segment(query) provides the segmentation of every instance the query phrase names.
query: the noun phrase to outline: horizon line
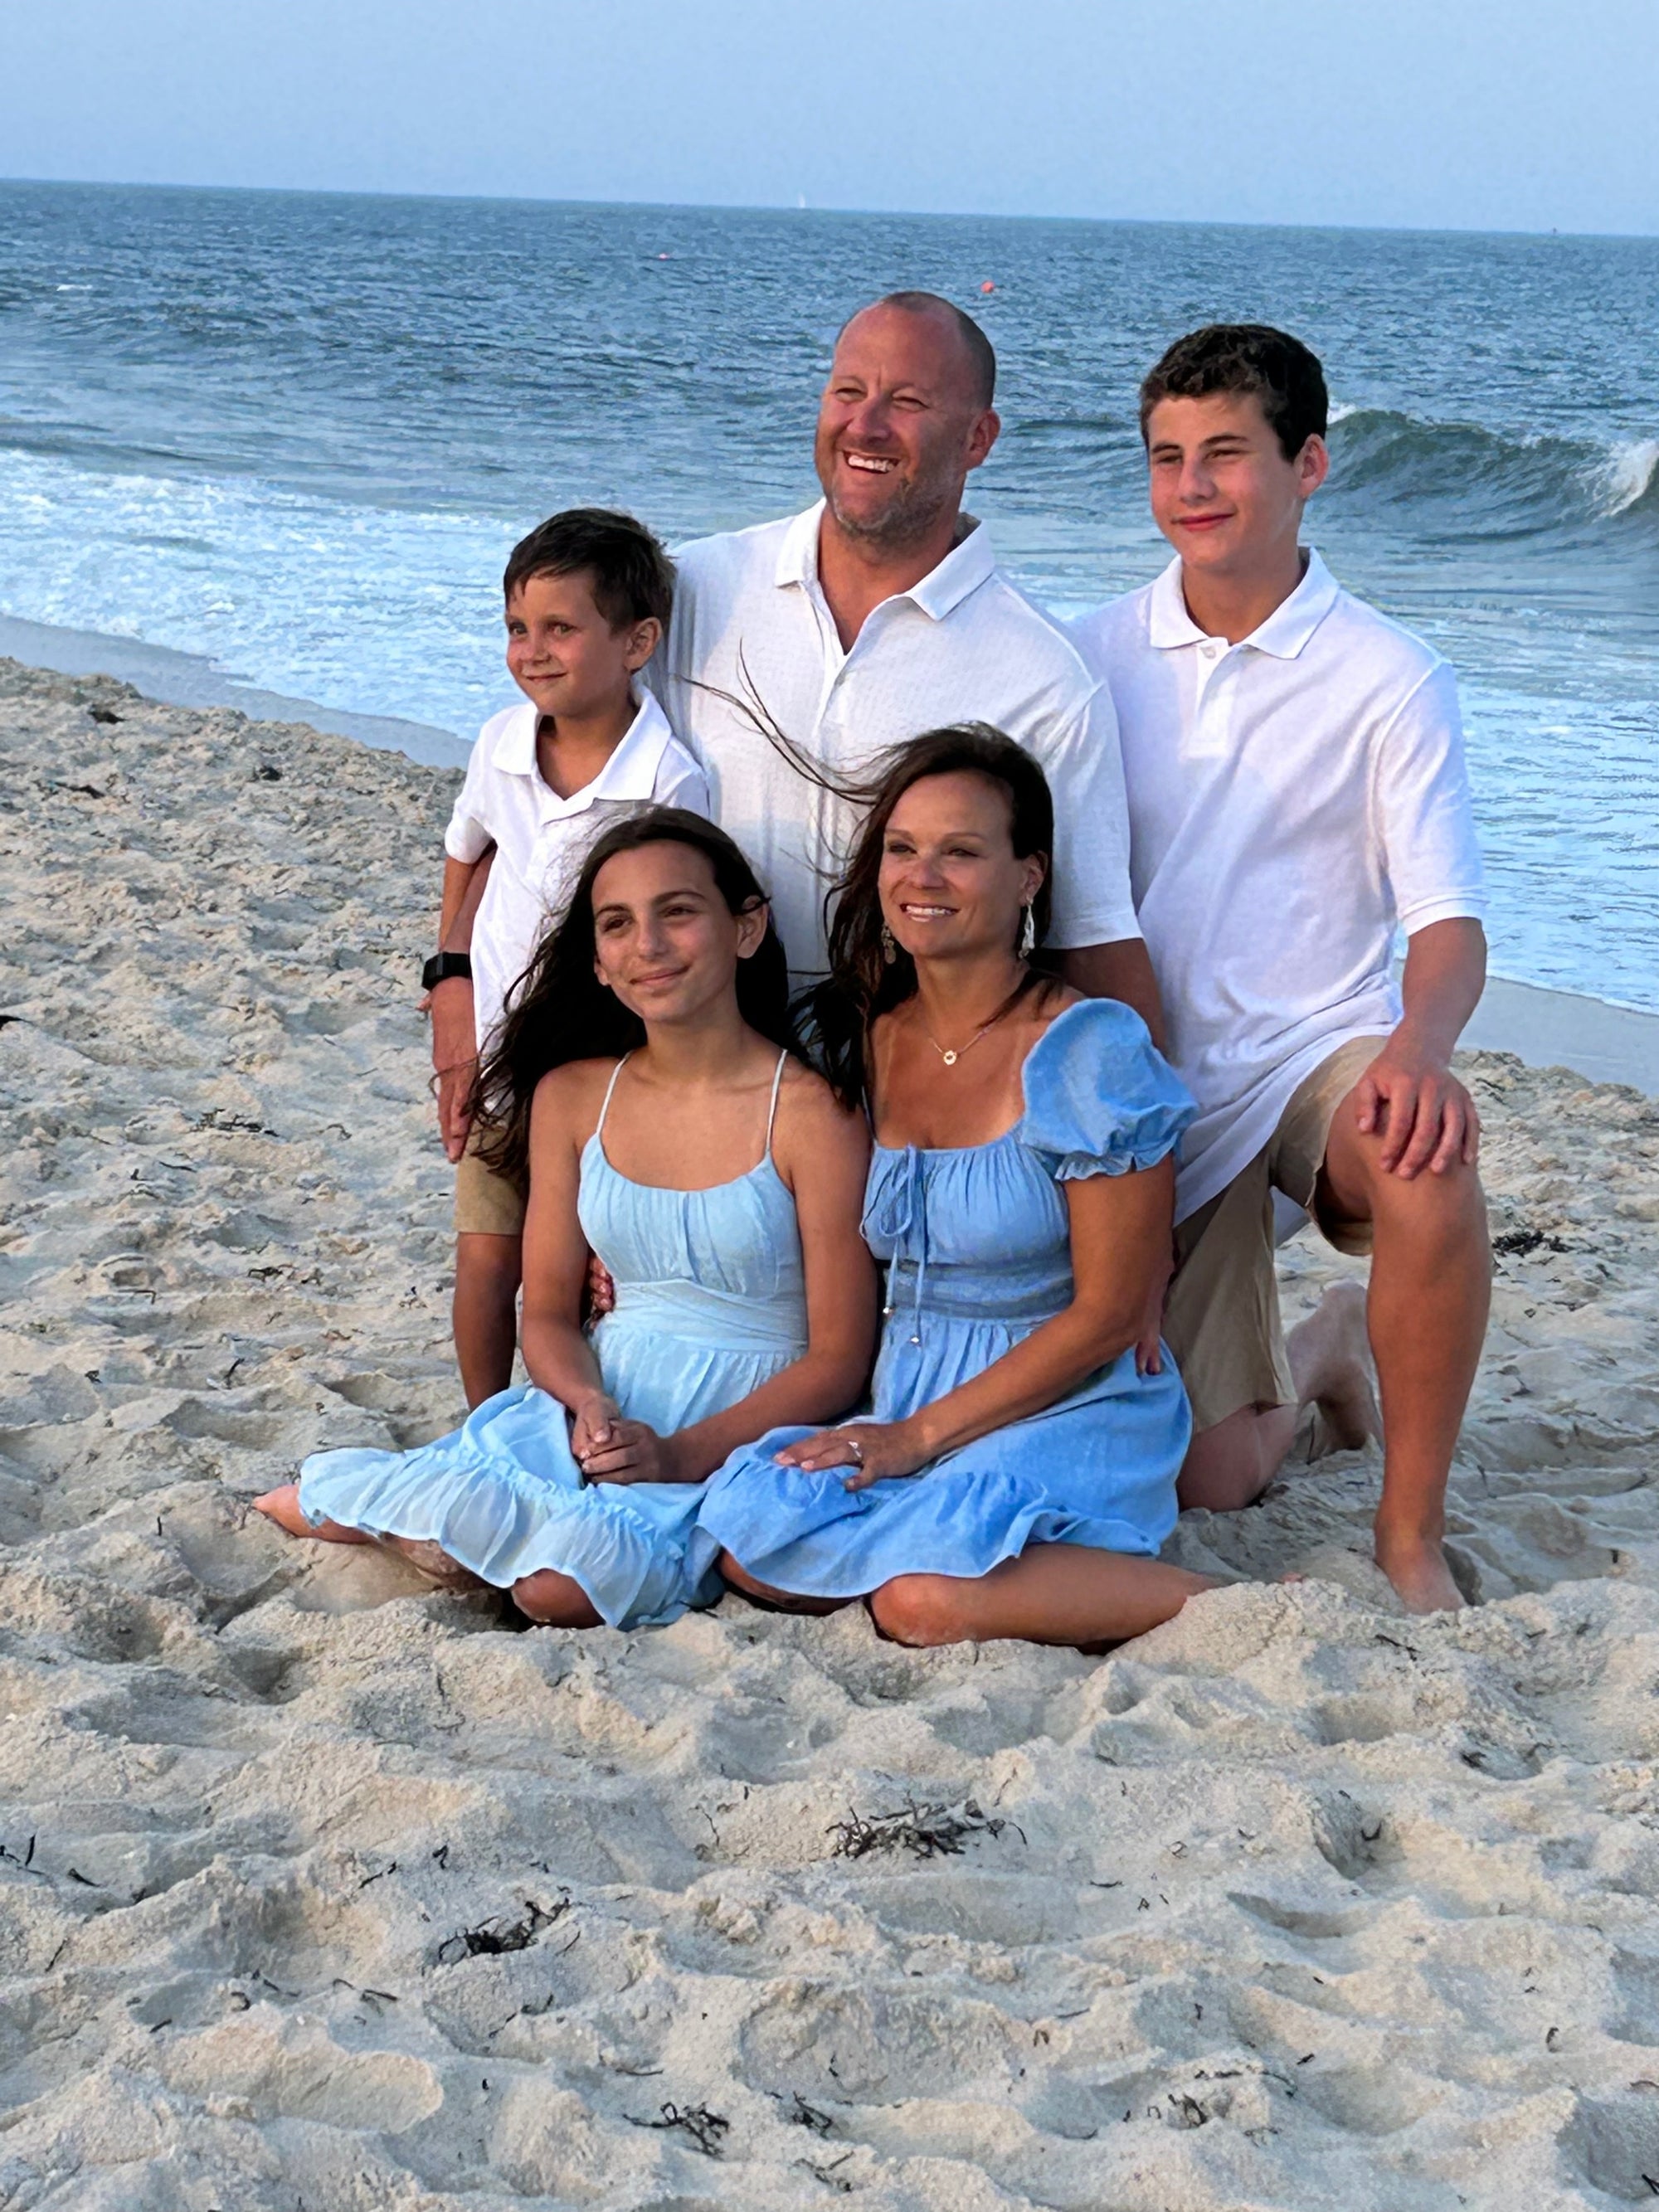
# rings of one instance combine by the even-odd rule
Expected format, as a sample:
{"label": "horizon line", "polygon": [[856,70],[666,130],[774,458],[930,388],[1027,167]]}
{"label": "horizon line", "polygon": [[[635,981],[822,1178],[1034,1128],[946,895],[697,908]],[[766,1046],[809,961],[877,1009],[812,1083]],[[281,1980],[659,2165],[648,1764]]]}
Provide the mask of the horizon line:
{"label": "horizon line", "polygon": [[846,217],[890,216],[928,222],[1063,223],[1101,228],[1217,228],[1231,230],[1357,234],[1364,235],[1655,242],[1659,233],[1652,230],[1583,230],[1447,223],[1436,225],[1335,221],[1297,222],[1190,216],[1108,216],[963,210],[922,210],[886,206],[833,207],[797,203],[732,200],[674,202],[648,198],[569,197],[527,193],[419,191],[393,187],[252,184],[0,175],[0,187],[33,186],[82,191],[226,193],[258,196],[647,211],[672,214],[708,213]]}

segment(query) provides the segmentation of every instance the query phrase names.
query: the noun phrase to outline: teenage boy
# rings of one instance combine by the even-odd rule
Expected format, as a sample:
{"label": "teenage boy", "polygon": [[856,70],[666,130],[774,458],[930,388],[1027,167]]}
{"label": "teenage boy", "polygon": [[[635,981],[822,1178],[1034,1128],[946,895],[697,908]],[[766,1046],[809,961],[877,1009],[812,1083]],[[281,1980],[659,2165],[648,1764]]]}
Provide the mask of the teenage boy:
{"label": "teenage boy", "polygon": [[[1164,1328],[1193,1398],[1195,1434],[1181,1480],[1182,1504],[1227,1510],[1250,1503],[1278,1472],[1305,1403],[1318,1403],[1336,1444],[1358,1443],[1376,1429],[1365,1358],[1367,1335],[1380,1387],[1385,1464],[1375,1555],[1408,1609],[1424,1612],[1462,1604],[1442,1550],[1444,1486],[1485,1333],[1491,1271],[1474,1104],[1449,1062],[1484,983],[1483,896],[1452,672],[1430,648],[1349,595],[1299,538],[1304,507],[1327,476],[1327,392],[1319,361],[1295,338],[1260,325],[1199,330],[1172,346],[1144,381],[1140,406],[1153,515],[1176,556],[1155,583],[1086,617],[1073,635],[1117,707],[1130,812],[1133,887],[1169,1022],[1170,1056],[1200,1105],[1186,1141],[1177,1200],[1176,1263]],[[1342,1285],[1285,1342],[1273,1270],[1273,1189],[1307,1209],[1337,1249],[1372,1255],[1369,1296]],[[1397,924],[1407,938],[1402,990],[1390,965]]]}
{"label": "teenage boy", "polygon": [[659,702],[634,680],[659,645],[672,613],[674,569],[656,538],[629,515],[577,508],[551,517],[513,549],[503,579],[508,669],[526,702],[487,720],[477,739],[447,830],[438,953],[426,965],[441,1135],[456,1168],[453,1335],[468,1406],[474,1407],[511,1383],[526,1195],[486,1165],[470,1146],[466,1103],[477,1061],[495,1037],[510,989],[527,966],[545,925],[557,911],[592,839],[615,817],[656,802],[709,813],[708,786],[700,766],[677,740]]}

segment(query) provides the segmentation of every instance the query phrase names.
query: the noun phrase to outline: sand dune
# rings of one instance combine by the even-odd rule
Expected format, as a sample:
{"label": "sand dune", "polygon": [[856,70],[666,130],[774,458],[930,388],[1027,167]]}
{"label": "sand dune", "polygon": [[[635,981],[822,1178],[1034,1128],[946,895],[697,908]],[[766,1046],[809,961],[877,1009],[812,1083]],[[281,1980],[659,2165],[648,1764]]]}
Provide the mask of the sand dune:
{"label": "sand dune", "polygon": [[[0,668],[3,1166],[0,1407],[0,2207],[246,2211],[754,2207],[1200,2209],[1632,2205],[1659,2195],[1659,1109],[1633,1093],[1472,1055],[1501,1243],[1496,1323],[1454,1483],[1456,1552],[1478,1610],[1407,1622],[1365,1556],[1376,1462],[1354,1455],[1286,1479],[1251,1513],[1182,1524],[1180,1557],[1306,1583],[1232,1586],[1108,1661],[1005,1646],[920,1655],[879,1644],[860,1613],[797,1623],[738,1606],[634,1637],[510,1629],[490,1602],[434,1596],[386,1558],[288,1543],[246,1505],[319,1443],[418,1442],[459,1414],[447,1340],[447,1173],[431,1133],[415,988],[452,776],[301,728],[153,706],[113,683]],[[1283,1255],[1293,1307],[1347,1265],[1300,1240]]]}

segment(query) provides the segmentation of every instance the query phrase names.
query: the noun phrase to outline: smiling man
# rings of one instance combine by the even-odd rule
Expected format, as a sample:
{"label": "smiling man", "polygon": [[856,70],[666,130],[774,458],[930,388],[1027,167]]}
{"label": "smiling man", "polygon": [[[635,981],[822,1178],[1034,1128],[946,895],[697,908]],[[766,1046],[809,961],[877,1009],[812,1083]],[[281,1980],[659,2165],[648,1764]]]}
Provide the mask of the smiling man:
{"label": "smiling man", "polygon": [[826,966],[823,904],[857,817],[836,787],[860,781],[884,748],[941,724],[981,720],[1005,730],[1041,762],[1053,787],[1057,821],[1054,917],[1048,940],[1079,989],[1125,999],[1158,1027],[1155,986],[1129,895],[1127,817],[1111,700],[1067,640],[1000,574],[985,527],[961,510],[967,476],[987,459],[998,436],[994,349],[974,320],[940,296],[902,291],[855,313],[840,333],[820,406],[814,455],[823,499],[799,515],[679,548],[674,620],[652,674],[676,728],[703,763],[720,823],[745,850],[769,890],[793,970],[804,981]]}
{"label": "smiling man", "polygon": [[[1304,508],[1327,476],[1327,392],[1319,362],[1295,338],[1259,325],[1200,329],[1172,346],[1144,381],[1140,402],[1153,515],[1176,556],[1154,584],[1089,617],[1074,632],[1087,662],[1109,685],[1121,723],[1136,902],[1170,1020],[1170,1055],[1200,1108],[1185,1143],[1177,1200],[1177,1259],[1164,1328],[1188,1386],[1196,1430],[1180,1486],[1182,1504],[1224,1510],[1249,1504],[1278,1472],[1305,1404],[1321,1406],[1331,1443],[1356,1445],[1376,1427],[1364,1355],[1368,1334],[1381,1390],[1385,1458],[1376,1556],[1408,1607],[1424,1612],[1462,1603],[1442,1551],[1445,1481],[1484,1335],[1491,1279],[1474,1106],[1449,1061],[1484,982],[1483,896],[1452,672],[1431,649],[1350,596],[1299,539]],[[1309,1210],[1339,1250],[1373,1255],[1368,1297],[1344,1284],[1285,1341],[1280,1328],[1273,1254],[1274,1188]],[[1396,927],[1407,937],[1401,999],[1391,967]]]}

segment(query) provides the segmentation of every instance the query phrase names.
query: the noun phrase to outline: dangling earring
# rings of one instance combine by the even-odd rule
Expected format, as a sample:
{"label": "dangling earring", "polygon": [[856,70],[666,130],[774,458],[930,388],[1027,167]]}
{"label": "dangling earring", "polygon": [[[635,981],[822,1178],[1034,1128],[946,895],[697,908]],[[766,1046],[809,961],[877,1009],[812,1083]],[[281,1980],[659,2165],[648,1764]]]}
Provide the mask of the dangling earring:
{"label": "dangling earring", "polygon": [[1018,948],[1018,957],[1022,960],[1029,959],[1035,947],[1036,940],[1033,905],[1029,902],[1024,908]]}
{"label": "dangling earring", "polygon": [[896,962],[897,955],[896,942],[890,927],[884,921],[880,932],[880,942],[883,963],[891,966]]}

